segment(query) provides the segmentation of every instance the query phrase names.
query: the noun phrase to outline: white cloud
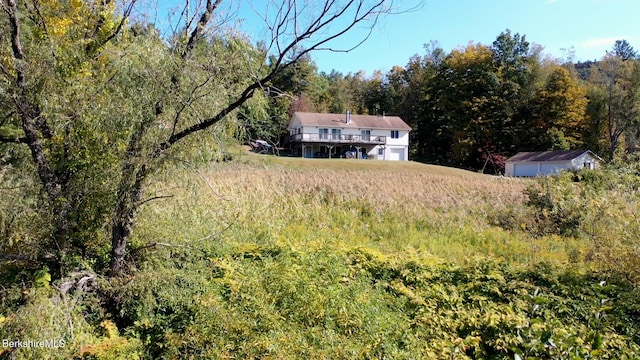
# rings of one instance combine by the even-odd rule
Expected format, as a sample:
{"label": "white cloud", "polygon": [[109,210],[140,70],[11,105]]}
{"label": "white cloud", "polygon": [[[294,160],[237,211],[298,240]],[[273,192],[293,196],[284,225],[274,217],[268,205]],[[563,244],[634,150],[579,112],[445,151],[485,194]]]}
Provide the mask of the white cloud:
{"label": "white cloud", "polygon": [[546,0],[545,3],[548,4],[552,4],[558,1],[559,0]]}
{"label": "white cloud", "polygon": [[627,36],[620,36],[616,37],[598,38],[589,39],[581,43],[582,48],[599,48],[609,46],[613,46],[617,39],[618,40],[625,39],[629,39],[629,37]]}

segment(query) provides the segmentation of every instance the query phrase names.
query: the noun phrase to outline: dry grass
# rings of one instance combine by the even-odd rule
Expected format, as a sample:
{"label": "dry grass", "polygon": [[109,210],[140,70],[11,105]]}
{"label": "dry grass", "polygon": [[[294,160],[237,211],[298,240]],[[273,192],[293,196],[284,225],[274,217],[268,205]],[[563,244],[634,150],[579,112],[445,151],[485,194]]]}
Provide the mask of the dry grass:
{"label": "dry grass", "polygon": [[[327,164],[328,160],[321,162],[264,157],[269,163],[251,160],[215,165],[209,168],[177,173],[156,184],[158,191],[155,195],[167,194],[159,190],[170,188],[175,197],[145,209],[141,215],[139,239],[145,242],[158,241],[206,246],[202,241],[219,241],[236,246],[247,244],[286,246],[292,248],[342,248],[365,247],[393,256],[435,257],[452,261],[480,256],[508,257],[512,262],[532,263],[541,260],[566,261],[570,244],[553,240],[542,243],[492,226],[486,215],[524,201],[523,191],[529,181],[489,176],[458,170],[412,163],[361,161],[355,167],[345,160],[335,160],[334,168],[318,167],[314,164]],[[370,168],[362,167],[361,163],[372,164]]]}
{"label": "dry grass", "polygon": [[250,166],[226,166],[209,172],[205,175],[214,192],[239,204],[245,201],[251,204],[266,206],[275,199],[285,199],[295,203],[299,197],[313,195],[328,195],[344,201],[349,200],[363,201],[369,204],[377,211],[401,211],[415,214],[428,210],[462,215],[479,210],[500,207],[522,201],[523,197],[522,192],[526,185],[524,181],[487,176],[454,176],[424,171],[402,171],[393,163],[387,168],[376,164],[376,169],[350,168],[341,163],[338,169],[317,168],[309,167],[295,169],[291,168],[258,168]]}
{"label": "dry grass", "polygon": [[[246,166],[224,166],[209,173],[209,181],[233,192],[237,184],[243,188],[236,196],[241,196],[247,191],[254,190],[269,197],[284,195],[288,197],[315,192],[328,192],[343,199],[357,199],[366,201],[379,210],[416,210],[435,209],[442,211],[462,211],[481,208],[499,208],[520,202],[524,199],[523,191],[531,180],[491,176],[455,168],[420,163],[409,161],[387,161],[344,159],[309,159],[293,157],[276,157],[244,152],[240,160]],[[232,185],[227,184],[232,178]]]}

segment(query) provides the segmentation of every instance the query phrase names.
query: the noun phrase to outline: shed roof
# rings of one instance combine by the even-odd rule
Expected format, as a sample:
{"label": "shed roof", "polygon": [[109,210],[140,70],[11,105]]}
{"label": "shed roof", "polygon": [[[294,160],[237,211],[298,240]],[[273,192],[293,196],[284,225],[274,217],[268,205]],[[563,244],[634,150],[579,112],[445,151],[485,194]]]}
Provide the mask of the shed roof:
{"label": "shed roof", "polygon": [[411,127],[404,122],[399,116],[378,116],[368,115],[350,114],[351,122],[347,125],[346,118],[346,114],[313,113],[305,112],[295,112],[292,119],[297,118],[303,126],[319,126],[349,128],[381,129],[398,130],[411,130]]}
{"label": "shed roof", "polygon": [[[592,153],[588,150],[572,150],[570,151],[554,151],[532,152],[520,152],[506,160],[508,162],[546,162],[567,161],[572,160],[582,155],[587,152]],[[593,158],[599,158],[594,155]]]}

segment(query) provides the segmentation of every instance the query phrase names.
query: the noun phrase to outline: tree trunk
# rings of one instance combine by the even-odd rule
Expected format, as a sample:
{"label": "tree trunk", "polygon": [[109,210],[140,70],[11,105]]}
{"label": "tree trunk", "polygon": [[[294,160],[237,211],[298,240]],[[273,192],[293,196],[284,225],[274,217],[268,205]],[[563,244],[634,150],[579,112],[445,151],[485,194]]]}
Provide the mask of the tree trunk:
{"label": "tree trunk", "polygon": [[117,276],[122,273],[125,267],[126,250],[126,246],[130,236],[133,223],[133,219],[124,214],[117,214],[112,225],[111,255],[109,276],[112,277]]}
{"label": "tree trunk", "polygon": [[147,175],[147,166],[143,164],[132,176],[134,166],[131,164],[123,168],[123,178],[119,186],[118,195],[118,199],[112,220],[111,239],[111,254],[109,276],[114,277],[120,275],[125,270],[126,258],[126,248],[134,226],[137,212],[142,194],[142,187]]}

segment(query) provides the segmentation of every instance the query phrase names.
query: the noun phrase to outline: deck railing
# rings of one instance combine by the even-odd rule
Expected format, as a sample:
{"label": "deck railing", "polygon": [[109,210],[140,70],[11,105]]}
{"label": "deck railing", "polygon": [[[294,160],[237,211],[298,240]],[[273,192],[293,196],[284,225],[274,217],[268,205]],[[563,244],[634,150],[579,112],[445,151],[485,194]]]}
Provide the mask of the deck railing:
{"label": "deck railing", "polygon": [[386,136],[368,135],[333,134],[309,133],[301,133],[289,136],[288,142],[312,142],[343,143],[347,144],[352,143],[381,144],[386,144]]}

